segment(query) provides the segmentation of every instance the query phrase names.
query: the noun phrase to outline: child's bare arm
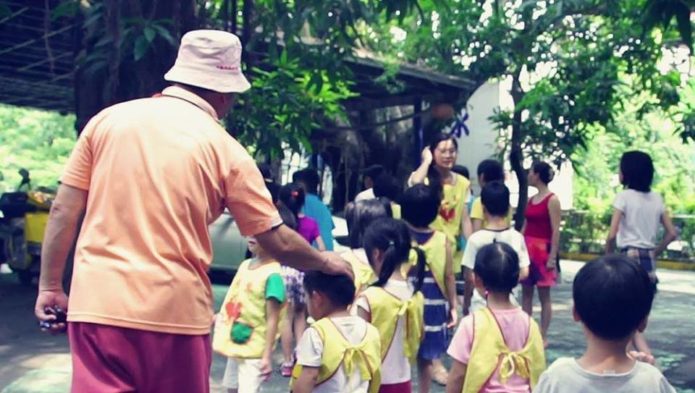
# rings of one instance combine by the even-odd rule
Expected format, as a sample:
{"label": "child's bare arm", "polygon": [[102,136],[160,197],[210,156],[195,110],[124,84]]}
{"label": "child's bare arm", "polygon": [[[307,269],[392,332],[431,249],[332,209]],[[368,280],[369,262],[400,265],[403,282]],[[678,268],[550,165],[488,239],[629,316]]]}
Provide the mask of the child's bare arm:
{"label": "child's bare arm", "polygon": [[676,239],[678,235],[676,230],[673,224],[670,216],[668,212],[665,210],[661,217],[661,221],[665,231],[664,237],[661,242],[657,247],[654,252],[656,257],[657,256],[662,253],[671,242]]}
{"label": "child's bare arm", "polygon": [[446,291],[444,295],[447,297],[450,308],[450,319],[448,327],[452,327],[456,326],[457,318],[458,320],[456,286],[453,268],[453,250],[451,244],[447,238],[445,249],[446,255],[445,271]]}
{"label": "child's bare arm", "polygon": [[477,218],[473,218],[471,219],[472,225],[472,232],[476,232],[482,229],[483,225],[483,220]]}
{"label": "child's bare arm", "polygon": [[552,196],[548,206],[552,230],[551,246],[549,258],[546,264],[549,269],[555,269],[557,256],[559,255],[560,234],[561,218],[561,207],[559,199],[557,196]]}
{"label": "child's bare arm", "polygon": [[614,209],[611,221],[609,233],[606,241],[605,248],[605,253],[608,254],[613,253],[615,248],[615,241],[619,229],[620,221],[622,217],[623,213],[619,209]]}
{"label": "child's bare arm", "polygon": [[446,388],[446,393],[459,393],[462,391],[467,369],[467,365],[453,359],[451,368],[449,372]]}
{"label": "child's bare arm", "polygon": [[315,240],[317,247],[318,250],[321,251],[326,251],[326,248],[325,243],[320,235]]}
{"label": "child's bare arm", "polygon": [[269,375],[272,371],[272,364],[271,360],[272,350],[277,336],[280,313],[283,304],[273,297],[266,300],[266,314],[268,319],[267,324],[268,328],[266,332],[266,339],[264,351],[262,355],[261,372],[264,375]]}
{"label": "child's bare arm", "polygon": [[302,371],[300,375],[294,383],[292,389],[293,393],[311,393],[317,381],[319,371],[319,367],[312,367],[302,366]]}
{"label": "child's bare arm", "polygon": [[[461,232],[466,239],[468,239],[474,231],[473,225],[466,206],[464,206],[462,210],[461,228]],[[470,187],[464,192],[464,195],[468,195]]]}
{"label": "child's bare arm", "polygon": [[[357,317],[358,316],[364,320],[371,323],[371,313],[367,310],[360,306],[359,306],[357,301],[355,301],[354,307],[356,308]],[[361,299],[363,297],[361,297],[357,299]]]}
{"label": "child's bare arm", "polygon": [[530,270],[528,266],[521,268],[519,274],[519,282],[525,280],[529,275],[529,270]]}
{"label": "child's bare arm", "polygon": [[464,316],[469,314],[470,309],[471,301],[475,288],[473,282],[473,273],[471,269],[466,266],[463,266],[464,288],[464,297],[463,312]]}

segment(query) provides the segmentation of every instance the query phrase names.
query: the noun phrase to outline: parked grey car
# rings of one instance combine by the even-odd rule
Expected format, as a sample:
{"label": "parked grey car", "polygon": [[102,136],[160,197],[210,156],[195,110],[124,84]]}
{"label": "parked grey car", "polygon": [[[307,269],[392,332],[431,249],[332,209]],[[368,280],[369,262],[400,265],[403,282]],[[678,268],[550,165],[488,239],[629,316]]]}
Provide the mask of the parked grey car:
{"label": "parked grey car", "polygon": [[[233,273],[245,259],[247,248],[247,240],[241,235],[233,217],[226,210],[218,219],[209,226],[209,231],[213,247],[213,260],[210,270],[216,272]],[[345,220],[340,217],[333,216],[333,221],[335,226],[333,233],[335,239],[344,239],[347,235],[347,226]],[[334,250],[340,252],[347,249],[336,241],[334,243]]]}

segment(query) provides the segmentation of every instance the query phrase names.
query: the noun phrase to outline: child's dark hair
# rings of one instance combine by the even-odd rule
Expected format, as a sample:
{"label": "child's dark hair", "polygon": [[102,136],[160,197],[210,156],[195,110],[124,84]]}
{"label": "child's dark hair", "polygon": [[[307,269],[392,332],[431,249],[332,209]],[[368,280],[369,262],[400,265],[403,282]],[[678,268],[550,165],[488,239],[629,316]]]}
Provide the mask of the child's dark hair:
{"label": "child's dark hair", "polygon": [[281,218],[286,226],[296,231],[298,227],[298,219],[295,214],[291,211],[283,204],[279,203],[277,207]]}
{"label": "child's dark hair", "polygon": [[479,163],[477,169],[477,173],[478,179],[483,178],[486,184],[490,182],[497,181],[504,181],[505,177],[503,165],[499,161],[492,159],[486,159]]}
{"label": "child's dark hair", "polygon": [[300,182],[304,184],[306,188],[306,192],[313,194],[318,194],[318,188],[320,180],[320,177],[316,169],[312,168],[305,168],[305,169],[298,171],[293,174],[293,182],[296,183]]}
{"label": "child's dark hair", "polygon": [[532,168],[533,172],[537,174],[539,179],[546,185],[550,183],[553,179],[555,174],[552,168],[548,163],[541,161],[537,161],[532,164]]}
{"label": "child's dark hair", "polygon": [[294,183],[290,183],[285,185],[280,188],[279,195],[279,202],[291,211],[298,223],[298,216],[305,203],[305,193],[303,189],[298,184]]}
{"label": "child's dark hair", "polygon": [[620,168],[622,175],[622,184],[627,188],[642,192],[649,192],[650,190],[654,175],[654,168],[652,160],[648,154],[641,151],[628,151],[623,154],[620,161]]}
{"label": "child's dark hair", "polygon": [[465,177],[466,179],[470,179],[470,175],[469,170],[466,166],[460,165],[459,166],[458,164],[453,166],[452,171]]}
{"label": "child's dark hair", "polygon": [[376,180],[376,178],[384,172],[384,167],[381,165],[375,164],[377,165],[372,165],[364,169],[363,174],[364,177],[368,177],[372,179],[372,181]]}
{"label": "child's dark hair", "polygon": [[494,181],[492,182],[487,182],[481,192],[481,200],[482,204],[490,215],[498,217],[506,217],[509,211],[510,205],[510,191],[501,181]]}
{"label": "child's dark hair", "polygon": [[402,218],[412,226],[420,228],[428,227],[437,217],[441,201],[438,193],[431,187],[421,184],[417,184],[405,190],[400,202]]}
{"label": "child's dark hair", "polygon": [[269,192],[270,192],[273,203],[277,203],[278,199],[279,191],[280,187],[275,181],[273,177],[273,173],[271,168],[269,164],[263,163],[258,163],[257,166],[260,172],[264,179],[264,182]]}
{"label": "child's dark hair", "polygon": [[379,219],[392,217],[392,210],[389,201],[384,199],[378,198],[349,203],[345,209],[345,216],[348,229],[348,242],[351,249],[363,248],[363,238],[366,228],[374,221]]}
{"label": "child's dark hair", "polygon": [[307,271],[304,277],[304,283],[307,293],[315,291],[323,294],[330,300],[333,305],[346,308],[352,304],[354,300],[356,291],[354,282],[352,278],[346,275],[331,275],[318,271]]}
{"label": "child's dark hair", "polygon": [[625,256],[619,255],[607,255],[585,264],[576,275],[573,284],[573,297],[575,309],[582,322],[592,333],[601,338],[609,340],[618,340],[627,338],[635,331],[650,312],[655,294],[652,283],[647,272],[641,266]]}
{"label": "child's dark hair", "polygon": [[494,242],[484,246],[478,250],[475,260],[474,269],[475,274],[482,280],[485,288],[489,291],[497,293],[510,293],[518,283],[520,271],[519,264],[519,256],[513,248],[504,242]]}
{"label": "child's dark hair", "polygon": [[402,190],[401,185],[395,177],[385,172],[373,179],[374,184],[373,187],[374,196],[378,198],[383,197],[388,198],[391,202],[396,202],[399,200]]}
{"label": "child's dark hair", "polygon": [[[374,286],[383,287],[395,271],[400,268],[402,264],[408,262],[411,248],[411,239],[407,225],[403,221],[387,218],[375,221],[367,228],[364,234],[364,247],[371,265],[373,266],[372,255],[373,251],[377,249],[384,253],[384,260],[377,281],[373,284]],[[424,280],[425,260],[424,252],[420,249],[416,248],[418,259],[416,276],[415,291],[419,291]]]}
{"label": "child's dark hair", "polygon": [[[436,164],[434,158],[428,170],[427,176],[429,181],[429,185],[439,192],[443,192],[443,186],[441,176],[439,172],[435,167]],[[443,142],[451,140],[453,143],[456,149],[458,149],[458,141],[453,135],[444,133],[440,133],[434,137],[429,145],[429,148],[433,156],[436,149],[439,144]]]}

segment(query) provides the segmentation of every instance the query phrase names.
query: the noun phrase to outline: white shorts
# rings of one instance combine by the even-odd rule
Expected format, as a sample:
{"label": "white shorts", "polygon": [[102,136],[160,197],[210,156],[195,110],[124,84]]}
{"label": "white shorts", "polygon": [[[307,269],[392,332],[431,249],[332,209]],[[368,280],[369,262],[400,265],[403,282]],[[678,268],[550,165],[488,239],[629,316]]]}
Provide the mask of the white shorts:
{"label": "white shorts", "polygon": [[228,358],[222,384],[226,389],[238,389],[238,393],[255,393],[261,391],[261,385],[264,380],[261,370],[261,359],[248,359]]}

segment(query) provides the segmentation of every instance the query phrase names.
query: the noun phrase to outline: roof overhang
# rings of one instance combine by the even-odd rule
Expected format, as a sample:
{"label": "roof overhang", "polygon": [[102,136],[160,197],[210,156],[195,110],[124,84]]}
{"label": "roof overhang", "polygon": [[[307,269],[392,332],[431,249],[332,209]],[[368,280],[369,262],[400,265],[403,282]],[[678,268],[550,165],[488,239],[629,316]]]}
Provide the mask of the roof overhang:
{"label": "roof overhang", "polygon": [[[83,31],[73,17],[52,18],[51,11],[46,9],[43,0],[11,0],[3,2],[10,10],[9,14],[0,15],[0,102],[11,105],[32,107],[65,113],[74,112],[74,79],[75,61]],[[376,81],[386,70],[386,65],[367,52],[359,51],[346,61],[355,76],[355,85],[351,88],[359,94],[344,103],[349,110],[366,110],[403,105],[412,105],[419,100],[434,102],[443,101],[454,102],[461,94],[473,89],[475,84],[465,79],[436,72],[411,64],[400,64],[394,78],[400,87],[396,90]],[[55,7],[60,1],[48,0],[49,7]]]}

